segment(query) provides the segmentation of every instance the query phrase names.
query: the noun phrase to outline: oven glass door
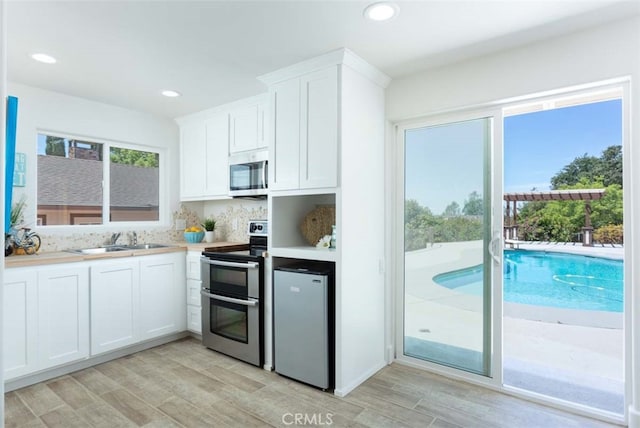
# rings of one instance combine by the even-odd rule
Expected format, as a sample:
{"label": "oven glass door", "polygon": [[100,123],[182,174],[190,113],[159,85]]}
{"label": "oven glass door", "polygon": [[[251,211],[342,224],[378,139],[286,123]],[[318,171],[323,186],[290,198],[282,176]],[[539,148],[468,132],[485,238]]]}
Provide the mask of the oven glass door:
{"label": "oven glass door", "polygon": [[248,190],[267,189],[267,161],[261,161],[257,162],[230,165],[230,190],[234,191],[243,190]]}
{"label": "oven glass door", "polygon": [[204,276],[204,287],[209,288],[213,294],[219,294],[230,295],[242,298],[250,297],[259,298],[259,276],[260,264],[257,262],[240,262],[212,259],[203,256]]}
{"label": "oven glass door", "polygon": [[218,300],[214,298],[210,298],[210,316],[209,325],[211,333],[242,343],[248,343],[249,339],[248,322],[248,306],[245,306],[229,302]]}

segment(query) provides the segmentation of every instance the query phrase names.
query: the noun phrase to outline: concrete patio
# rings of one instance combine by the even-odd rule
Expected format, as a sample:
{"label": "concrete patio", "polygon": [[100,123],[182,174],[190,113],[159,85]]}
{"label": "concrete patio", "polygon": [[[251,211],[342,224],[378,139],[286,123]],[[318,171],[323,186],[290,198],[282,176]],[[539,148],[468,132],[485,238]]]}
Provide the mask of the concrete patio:
{"label": "concrete patio", "polygon": [[[522,307],[532,306],[526,309],[537,316],[546,311],[544,307],[525,305],[510,306],[506,303],[503,321],[503,351],[505,384],[596,407],[616,413],[622,412],[624,387],[623,370],[623,332],[621,328],[622,314],[595,311],[573,311],[568,319],[546,322],[533,320]],[[461,293],[441,286],[431,280],[435,275],[482,264],[482,241],[437,244],[405,254],[405,336],[473,352],[482,352],[482,301],[480,297]],[[617,259],[622,259],[624,248],[606,247],[588,247],[547,243],[521,244],[520,248],[541,251],[553,251]],[[558,311],[551,309],[545,317],[554,319]],[[578,321],[574,324],[568,323],[574,319]]]}

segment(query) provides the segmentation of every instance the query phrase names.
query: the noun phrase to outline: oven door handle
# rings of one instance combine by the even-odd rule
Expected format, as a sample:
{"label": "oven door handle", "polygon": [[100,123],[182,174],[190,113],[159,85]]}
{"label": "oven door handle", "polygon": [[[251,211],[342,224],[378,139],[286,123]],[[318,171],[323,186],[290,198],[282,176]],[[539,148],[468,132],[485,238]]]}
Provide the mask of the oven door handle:
{"label": "oven door handle", "polygon": [[204,256],[201,257],[201,262],[212,265],[229,267],[233,267],[249,269],[256,269],[259,267],[259,263],[255,262],[240,263],[217,260],[212,260]]}
{"label": "oven door handle", "polygon": [[253,307],[258,305],[258,301],[252,300],[247,300],[232,298],[230,297],[217,295],[208,293],[203,289],[201,291],[201,295],[211,298],[211,299],[223,301],[240,305]]}

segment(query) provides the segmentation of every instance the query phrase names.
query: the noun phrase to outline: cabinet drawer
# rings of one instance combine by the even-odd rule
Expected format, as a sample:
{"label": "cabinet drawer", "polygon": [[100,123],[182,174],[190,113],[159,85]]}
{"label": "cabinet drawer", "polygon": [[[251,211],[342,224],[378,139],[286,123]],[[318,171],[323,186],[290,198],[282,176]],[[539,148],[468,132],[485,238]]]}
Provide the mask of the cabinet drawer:
{"label": "cabinet drawer", "polygon": [[188,279],[200,280],[201,278],[200,254],[196,255],[187,255],[186,260],[186,275]]}
{"label": "cabinet drawer", "polygon": [[199,307],[201,306],[201,297],[200,293],[201,287],[201,281],[191,279],[187,279],[187,304]]}
{"label": "cabinet drawer", "polygon": [[202,324],[201,319],[201,308],[189,305],[187,307],[187,327],[189,331],[195,332],[201,335],[201,328]]}

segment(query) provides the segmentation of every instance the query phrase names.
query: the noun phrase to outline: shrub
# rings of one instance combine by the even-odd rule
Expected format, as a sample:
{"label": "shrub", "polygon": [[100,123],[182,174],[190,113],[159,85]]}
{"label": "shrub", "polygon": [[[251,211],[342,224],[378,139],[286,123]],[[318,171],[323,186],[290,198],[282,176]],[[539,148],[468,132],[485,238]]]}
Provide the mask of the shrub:
{"label": "shrub", "polygon": [[604,244],[623,244],[623,225],[607,225],[599,228],[594,231],[594,241]]}

